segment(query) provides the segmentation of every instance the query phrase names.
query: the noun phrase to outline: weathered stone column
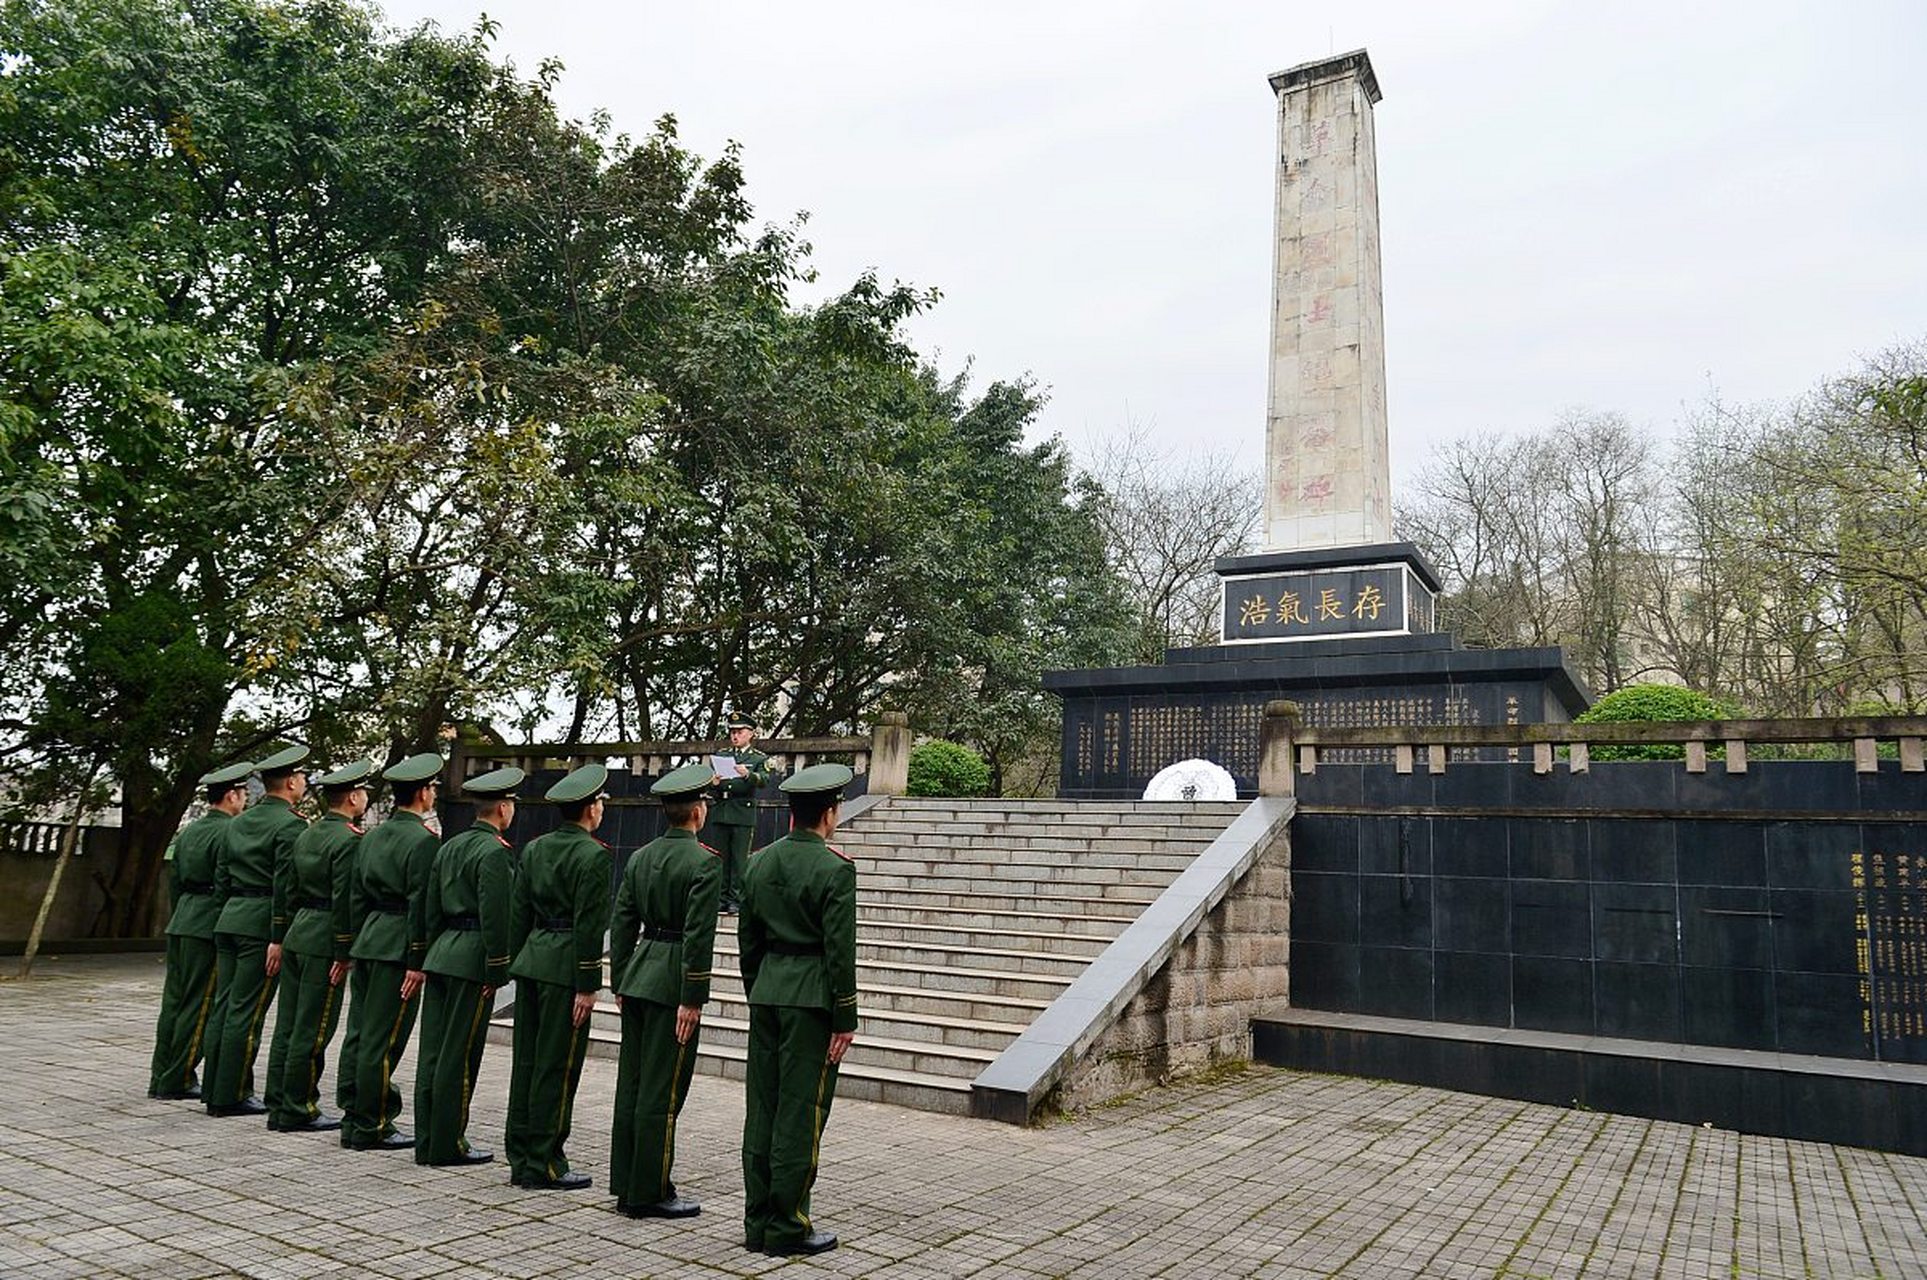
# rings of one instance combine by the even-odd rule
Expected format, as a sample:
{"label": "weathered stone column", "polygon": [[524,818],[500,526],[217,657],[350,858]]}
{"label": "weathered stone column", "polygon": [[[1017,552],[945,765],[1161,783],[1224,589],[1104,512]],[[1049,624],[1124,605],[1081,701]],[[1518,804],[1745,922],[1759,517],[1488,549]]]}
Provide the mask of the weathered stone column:
{"label": "weathered stone column", "polygon": [[1295,732],[1302,714],[1298,703],[1288,700],[1274,700],[1266,703],[1262,713],[1258,783],[1258,795],[1263,796],[1291,796],[1295,794],[1295,778],[1293,763]]}
{"label": "weathered stone column", "polygon": [[1392,538],[1373,107],[1381,95],[1367,54],[1362,50],[1278,72],[1268,79],[1279,102],[1276,227],[1264,538],[1266,550],[1295,550],[1386,543]]}
{"label": "weathered stone column", "polygon": [[885,710],[879,714],[873,730],[867,789],[870,795],[904,796],[907,789],[908,758],[911,746],[911,734],[906,713]]}

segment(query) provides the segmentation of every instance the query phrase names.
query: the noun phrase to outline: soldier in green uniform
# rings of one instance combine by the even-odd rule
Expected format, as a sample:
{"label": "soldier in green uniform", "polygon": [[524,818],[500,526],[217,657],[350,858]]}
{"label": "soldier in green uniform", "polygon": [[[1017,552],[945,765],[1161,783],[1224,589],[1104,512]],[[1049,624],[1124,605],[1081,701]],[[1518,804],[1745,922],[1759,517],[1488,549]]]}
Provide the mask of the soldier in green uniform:
{"label": "soldier in green uniform", "polygon": [[589,1023],[601,985],[603,944],[609,917],[611,862],[609,847],[592,835],[604,817],[606,766],[590,763],[570,772],[544,794],[558,806],[562,825],[525,846],[512,897],[511,934],[514,956],[509,972],[517,980],[513,1019],[513,1057],[504,1143],[513,1185],[526,1188],[572,1190],[591,1186],[590,1176],[570,1168],[564,1149],[571,1129],[572,1108],[589,1040]]}
{"label": "soldier in green uniform", "polygon": [[724,861],[721,894],[721,911],[735,915],[740,905],[742,878],[754,835],[756,816],[755,794],[770,778],[769,756],[751,745],[756,727],[747,718],[737,715],[728,719],[729,747],[725,753],[736,761],[737,775],[719,778],[719,798],[711,817]]}
{"label": "soldier in green uniform", "polygon": [[791,797],[792,829],[752,857],[744,882],[744,900],[738,931],[741,969],[750,1004],[743,1150],[746,1246],[776,1256],[819,1253],[836,1247],[836,1235],[815,1230],[808,1212],[821,1137],[834,1096],[838,1066],[853,1039],[857,1018],[856,973],[856,875],[853,861],[827,843],[837,827],[842,789],[854,776],[846,765],[822,764],[802,769],[780,788]]}
{"label": "soldier in green uniform", "polygon": [[361,830],[356,824],[369,804],[366,780],[374,769],[365,759],[318,778],[328,811],[296,839],[289,857],[286,898],[293,913],[283,939],[277,1035],[285,1028],[287,1049],[282,1064],[282,1080],[266,1120],[270,1130],[328,1131],[341,1127],[341,1117],[323,1113],[318,1104],[320,1078],[325,1066],[326,1050],[336,1030],[353,937],[350,919],[350,888]]}
{"label": "soldier in green uniform", "polygon": [[171,849],[169,891],[172,908],[167,929],[165,977],[150,1074],[149,1097],[168,1099],[198,1099],[201,1095],[196,1076],[216,991],[215,923],[222,905],[214,894],[217,864],[229,821],[245,807],[247,777],[255,766],[242,761],[204,775],[198,781],[209,809],[181,832]]}
{"label": "soldier in green uniform", "polygon": [[714,935],[721,891],[722,855],[696,839],[709,813],[704,794],[717,780],[708,764],[690,764],[666,774],[650,788],[661,799],[668,830],[633,855],[624,870],[610,928],[611,981],[621,1010],[622,1032],[611,1156],[611,1185],[619,1212],[631,1217],[685,1218],[700,1212],[697,1201],[679,1196],[671,1176],[677,1120],[694,1070],[702,1008],[709,996]]}
{"label": "soldier in green uniform", "polygon": [[[261,1115],[269,1108],[251,1093],[261,1030],[281,963],[280,933],[286,925],[273,919],[276,868],[285,864],[295,840],[307,825],[292,809],[306,794],[305,747],[292,746],[258,763],[265,795],[230,822],[216,873],[216,896],[224,902],[216,926],[218,1044],[211,1046],[202,1099],[211,1115]],[[279,1096],[271,1056],[269,1095]]]}
{"label": "soldier in green uniform", "polygon": [[357,1039],[352,1064],[345,1057],[340,1070],[354,1072],[353,1089],[344,1106],[341,1145],[357,1150],[413,1148],[415,1139],[397,1126],[403,1097],[393,1083],[393,1070],[406,1049],[421,1003],[415,998],[426,980],[421,968],[426,952],[425,919],[427,888],[439,841],[424,822],[436,803],[444,761],[431,751],[409,757],[381,774],[392,786],[395,808],[388,818],[364,836],[357,854],[350,909],[351,918],[360,921],[352,948],[350,1035]]}
{"label": "soldier in green uniform", "polygon": [[426,976],[415,1094],[415,1160],[422,1165],[480,1164],[494,1159],[491,1151],[471,1147],[466,1138],[470,1099],[486,1043],[486,1027],[495,990],[507,981],[510,958],[510,908],[514,872],[513,847],[503,835],[515,817],[514,791],[526,775],[511,765],[468,780],[463,789],[477,804],[473,826],[442,843],[427,885],[423,936],[430,940],[422,966]]}

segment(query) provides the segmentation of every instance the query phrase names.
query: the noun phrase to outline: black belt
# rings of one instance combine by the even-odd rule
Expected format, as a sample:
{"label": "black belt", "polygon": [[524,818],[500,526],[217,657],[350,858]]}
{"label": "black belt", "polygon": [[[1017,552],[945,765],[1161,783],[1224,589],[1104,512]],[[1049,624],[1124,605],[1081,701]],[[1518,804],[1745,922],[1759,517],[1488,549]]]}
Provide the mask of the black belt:
{"label": "black belt", "polygon": [[473,915],[445,917],[442,923],[443,930],[464,931],[478,931],[481,927],[480,917]]}
{"label": "black belt", "polygon": [[215,890],[215,886],[211,883],[193,883],[183,881],[180,886],[182,894],[212,894]]}
{"label": "black belt", "polygon": [[272,888],[261,888],[234,886],[229,889],[228,897],[253,898],[271,898],[273,893]]}
{"label": "black belt", "polygon": [[772,939],[766,943],[766,948],[771,954],[778,955],[806,957],[821,957],[825,954],[822,945],[793,944]]}
{"label": "black belt", "polygon": [[332,910],[332,898],[308,897],[295,900],[295,909]]}
{"label": "black belt", "polygon": [[534,927],[541,930],[562,931],[572,930],[574,923],[573,917],[564,916],[537,917],[534,922]]}
{"label": "black belt", "polygon": [[368,903],[370,913],[406,914],[408,910],[408,904],[406,900],[375,900]]}
{"label": "black belt", "polygon": [[682,929],[675,929],[644,923],[642,930],[642,935],[644,939],[676,942],[684,940],[685,934]]}

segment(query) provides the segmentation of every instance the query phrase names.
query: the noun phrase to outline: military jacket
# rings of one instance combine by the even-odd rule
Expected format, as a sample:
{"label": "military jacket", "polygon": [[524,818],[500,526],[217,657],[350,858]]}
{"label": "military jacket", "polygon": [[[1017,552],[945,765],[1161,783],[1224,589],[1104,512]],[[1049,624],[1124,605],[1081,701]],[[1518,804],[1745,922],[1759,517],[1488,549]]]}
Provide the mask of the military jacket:
{"label": "military jacket", "polygon": [[524,847],[512,894],[511,941],[514,956],[509,975],[572,987],[577,992],[594,992],[601,987],[603,941],[609,918],[611,868],[609,847],[576,824],[569,823]]}
{"label": "military jacket", "polygon": [[430,940],[423,964],[424,971],[495,987],[506,984],[510,960],[510,910],[514,873],[512,845],[492,826],[480,821],[442,844],[429,877],[424,915],[425,934]]}
{"label": "military jacket", "polygon": [[296,839],[289,860],[288,898],[293,914],[282,944],[287,950],[301,955],[347,960],[355,937],[351,925],[350,885],[362,830],[340,813],[330,811]]}
{"label": "military jacket", "polygon": [[[719,853],[700,842],[693,831],[673,827],[633,855],[624,870],[611,922],[610,953],[612,984],[617,994],[664,1005],[702,1006],[709,997],[715,928],[720,899],[722,866]],[[680,938],[645,938],[645,927],[681,934]]]}
{"label": "military jacket", "polygon": [[280,943],[288,921],[284,893],[277,888],[277,873],[286,866],[294,843],[307,824],[294,813],[288,801],[278,796],[266,796],[230,821],[216,875],[216,893],[224,902],[215,932]]}
{"label": "military jacket", "polygon": [[813,1008],[829,1011],[833,1032],[855,1031],[857,1019],[856,972],[856,873],[853,861],[810,830],[794,830],[750,857],[745,876],[738,930],[742,976],[752,1004]]}
{"label": "military jacket", "polygon": [[412,969],[420,969],[429,946],[426,923],[427,888],[440,842],[419,813],[398,808],[363,837],[357,852],[351,887],[350,920],[357,930],[350,956],[357,959],[406,963]]}
{"label": "military jacket", "polygon": [[169,889],[172,908],[166,932],[170,935],[212,939],[222,906],[216,888],[217,867],[232,816],[222,810],[211,809],[182,830],[175,843],[171,864]]}
{"label": "military jacket", "polygon": [[729,826],[753,826],[755,819],[755,794],[771,777],[767,754],[753,747],[717,753],[732,755],[746,771],[746,776],[722,780],[719,786],[719,798],[710,816],[711,823]]}

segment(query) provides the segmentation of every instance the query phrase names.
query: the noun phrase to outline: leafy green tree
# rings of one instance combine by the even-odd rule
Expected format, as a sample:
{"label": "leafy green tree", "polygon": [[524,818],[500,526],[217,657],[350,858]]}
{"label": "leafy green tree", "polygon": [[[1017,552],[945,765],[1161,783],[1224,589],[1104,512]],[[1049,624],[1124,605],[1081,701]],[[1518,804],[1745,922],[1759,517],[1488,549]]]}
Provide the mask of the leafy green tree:
{"label": "leafy green tree", "polygon": [[527,80],[489,60],[486,26],[467,37],[382,31],[375,11],[343,0],[42,0],[0,8],[0,557],[18,587],[1,608],[0,748],[14,777],[56,784],[98,762],[122,787],[128,851],[107,932],[145,929],[164,848],[204,768],[293,735],[329,754],[419,750],[449,733],[529,732],[568,707],[572,735],[609,727],[626,737],[710,734],[731,701],[781,709],[780,730],[852,729],[887,695],[985,748],[999,771],[1050,737],[1055,709],[1037,689],[1038,669],[1109,653],[1116,599],[1087,503],[1055,444],[1024,445],[1040,399],[1024,384],[996,383],[976,399],[922,367],[901,328],[935,293],[866,276],[818,306],[796,307],[791,290],[813,276],[799,224],[756,227],[734,149],[707,164],[681,147],[669,117],[638,139],[557,114],[552,63]]}
{"label": "leafy green tree", "polygon": [[102,754],[123,792],[128,848],[109,929],[129,933],[145,926],[165,844],[199,774],[219,753],[248,751],[285,726],[266,723],[222,741],[232,695],[274,669],[293,640],[286,597],[307,547],[349,499],[340,460],[307,447],[294,394],[304,369],[363,350],[419,298],[449,257],[445,225],[459,202],[464,123],[496,76],[476,39],[381,35],[370,11],[346,2],[271,6],[236,0],[45,0],[0,7],[0,477],[0,556],[22,573],[0,626],[0,660],[14,676],[0,700],[12,771],[31,780],[63,775],[74,753]]}

